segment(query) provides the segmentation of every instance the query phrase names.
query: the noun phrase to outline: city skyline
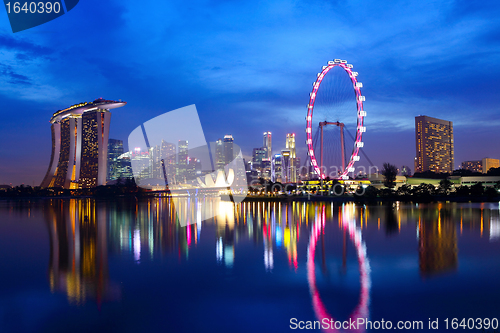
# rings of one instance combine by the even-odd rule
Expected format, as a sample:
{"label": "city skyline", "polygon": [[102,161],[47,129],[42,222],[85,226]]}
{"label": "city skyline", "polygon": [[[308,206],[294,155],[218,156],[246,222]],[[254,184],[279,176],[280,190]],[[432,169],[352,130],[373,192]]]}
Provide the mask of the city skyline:
{"label": "city skyline", "polygon": [[[490,87],[498,85],[497,39],[499,4],[489,0],[473,6],[466,3],[425,3],[427,11],[421,12],[422,2],[392,3],[388,5],[345,3],[329,4],[311,3],[305,11],[304,3],[273,2],[256,7],[250,1],[236,5],[215,2],[210,6],[199,4],[189,11],[179,4],[160,4],[147,25],[132,13],[140,12],[135,3],[112,1],[99,5],[102,11],[95,13],[96,2],[88,1],[58,19],[23,32],[12,34],[6,16],[0,22],[1,98],[3,119],[0,128],[0,184],[40,184],[45,174],[51,147],[51,138],[43,124],[53,111],[80,100],[91,100],[101,96],[112,99],[123,98],[129,103],[113,120],[110,137],[122,140],[138,125],[162,113],[187,105],[196,103],[208,142],[215,142],[221,133],[233,133],[248,160],[259,139],[254,134],[270,130],[277,139],[292,131],[297,134],[297,156],[305,157],[305,116],[311,84],[326,61],[336,58],[347,59],[360,74],[367,113],[363,150],[379,169],[385,161],[397,165],[412,165],[414,140],[413,118],[420,114],[453,121],[455,132],[455,168],[463,161],[500,157],[498,125],[500,120],[496,107],[499,98]],[[300,23],[319,18],[328,16],[322,27]],[[97,43],[95,36],[99,36],[99,52],[85,46]],[[177,18],[171,21],[156,18],[171,13]],[[101,22],[99,26],[88,25],[88,19]],[[362,155],[358,165],[368,164]],[[105,13],[117,13],[109,18]],[[84,30],[78,28],[83,25],[89,26]]]}

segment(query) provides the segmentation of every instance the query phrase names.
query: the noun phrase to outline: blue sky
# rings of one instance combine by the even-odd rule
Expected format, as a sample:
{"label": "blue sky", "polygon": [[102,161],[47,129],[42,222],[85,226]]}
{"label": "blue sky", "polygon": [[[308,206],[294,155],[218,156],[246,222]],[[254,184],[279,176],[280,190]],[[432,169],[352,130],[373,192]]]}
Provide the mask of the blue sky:
{"label": "blue sky", "polygon": [[354,66],[364,87],[366,118],[365,151],[376,166],[386,162],[413,167],[414,147],[414,117],[421,114],[453,121],[455,133],[455,168],[463,161],[487,157],[500,158],[499,133],[500,41],[500,3],[496,1],[240,1],[106,1],[82,0],[73,10],[53,21],[15,34],[11,32],[5,9],[0,12],[0,183],[39,185],[49,164],[51,144],[49,118],[55,111],[80,102],[102,98],[128,101],[127,106],[112,112],[111,137],[126,141],[129,133],[140,124],[162,113],[191,104],[196,104],[207,139],[212,142],[226,134],[232,134],[247,156],[251,149],[262,145],[262,132],[273,131],[273,145],[276,150],[284,148],[286,132],[298,133],[298,151],[305,151],[304,138],[305,114],[312,83],[323,65],[335,58],[345,59]]}

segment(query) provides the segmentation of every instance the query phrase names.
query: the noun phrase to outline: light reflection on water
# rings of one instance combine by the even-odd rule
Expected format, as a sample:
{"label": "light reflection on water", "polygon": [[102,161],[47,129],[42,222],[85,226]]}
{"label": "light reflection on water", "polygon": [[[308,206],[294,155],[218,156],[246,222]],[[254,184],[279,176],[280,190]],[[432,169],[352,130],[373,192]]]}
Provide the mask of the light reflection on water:
{"label": "light reflection on water", "polygon": [[[237,204],[209,199],[196,199],[181,203],[176,202],[179,214],[191,216],[193,224],[181,228],[172,201],[167,199],[97,201],[92,199],[44,200],[32,202],[0,202],[0,221],[8,221],[14,217],[28,220],[43,216],[49,237],[48,288],[54,295],[64,294],[70,306],[79,306],[126,303],[125,298],[133,293],[122,281],[127,278],[117,272],[142,270],[149,273],[151,263],[164,267],[174,266],[168,272],[188,281],[181,268],[190,268],[190,273],[204,277],[221,269],[231,273],[230,287],[244,290],[261,282],[272,289],[278,278],[297,283],[295,294],[290,295],[303,315],[302,320],[320,320],[324,318],[365,318],[404,315],[404,311],[398,310],[388,313],[385,309],[398,308],[400,300],[389,301],[379,295],[381,290],[392,288],[407,294],[414,290],[427,295],[429,304],[438,303],[435,288],[448,284],[465,291],[480,287],[476,278],[484,279],[486,290],[479,290],[479,295],[500,296],[500,288],[490,289],[491,281],[483,274],[488,273],[492,280],[500,278],[498,267],[500,224],[498,203],[459,204],[449,203],[427,204],[409,204],[399,203],[369,206],[350,204],[290,202],[256,202]],[[288,322],[282,320],[299,314],[283,310],[280,321],[272,316],[261,319],[267,323],[276,320],[270,327],[288,329]],[[452,304],[456,309],[442,309],[444,314],[461,313],[472,316],[468,304]],[[420,309],[421,298],[415,305],[419,319],[437,315]],[[224,289],[211,289],[209,280],[207,287],[213,298],[226,293]],[[215,217],[202,221],[200,210],[216,212]],[[166,287],[152,284],[149,290],[153,293]],[[275,295],[267,301],[276,302],[285,295]],[[251,295],[239,301],[245,305]],[[259,311],[251,307],[250,317]],[[48,254],[37,254],[41,261]],[[486,309],[492,305],[489,299],[485,304]],[[178,286],[189,290],[190,284]],[[206,268],[202,263],[216,264]],[[31,245],[19,243],[23,248]],[[170,259],[177,259],[175,266]],[[129,266],[128,259],[136,268]]]}

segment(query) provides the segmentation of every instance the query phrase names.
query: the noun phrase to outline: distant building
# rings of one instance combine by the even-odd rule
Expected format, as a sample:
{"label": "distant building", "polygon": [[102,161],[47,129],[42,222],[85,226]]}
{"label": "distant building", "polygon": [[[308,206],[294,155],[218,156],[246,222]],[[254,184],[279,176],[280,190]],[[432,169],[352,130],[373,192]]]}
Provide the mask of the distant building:
{"label": "distant building", "polygon": [[282,182],[288,183],[291,182],[292,174],[292,165],[291,161],[292,161],[291,155],[291,151],[289,150],[283,150],[281,151],[282,161],[281,159],[282,165],[281,164],[282,172]]}
{"label": "distant building", "polygon": [[273,157],[271,165],[271,181],[274,182],[282,182],[282,155],[280,154],[275,154]]}
{"label": "distant building", "polygon": [[224,144],[222,139],[218,139],[216,142],[216,163],[215,161],[216,167],[219,171],[220,170],[224,169],[225,164],[224,149]]}
{"label": "distant building", "polygon": [[120,178],[120,161],[117,159],[124,153],[123,144],[123,140],[109,139],[108,142],[108,162],[107,181],[116,180]]}
{"label": "distant building", "polygon": [[252,162],[252,169],[255,170],[260,170],[262,166],[262,162],[264,158],[265,159],[267,154],[266,150],[263,148],[255,148],[253,149]]}
{"label": "distant building", "polygon": [[461,163],[461,169],[473,171],[471,172],[477,172],[486,174],[490,168],[496,168],[500,167],[500,160],[496,159],[488,158],[483,158],[482,160],[470,161],[466,161]]}
{"label": "distant building", "polygon": [[137,182],[137,180],[153,178],[153,170],[152,160],[150,156],[151,150],[145,151],[141,151],[140,147],[136,147],[130,154],[130,161],[133,168],[133,176]]}
{"label": "distant building", "polygon": [[290,163],[288,173],[287,171],[288,177],[288,182],[292,182],[293,183],[297,182],[297,169],[298,171],[297,162],[296,151],[295,134],[293,133],[288,133],[286,139],[286,149],[290,151]]}
{"label": "distant building", "polygon": [[[162,172],[163,177],[159,177],[164,179],[166,177],[163,175],[173,175],[175,178],[176,172],[176,149],[175,144],[167,142],[162,139],[161,146],[161,157],[163,161],[161,162]],[[175,184],[175,179],[168,179],[168,184]]]}
{"label": "distant building", "polygon": [[105,185],[108,174],[107,164],[108,160],[108,140],[111,114],[108,110],[124,106],[127,102],[105,100],[101,98],[90,102],[80,103],[54,113],[50,120],[52,136],[52,152],[49,167],[40,187],[59,187],[75,189],[80,188],[88,188]]}
{"label": "distant building", "polygon": [[131,155],[133,155],[129,152],[126,152],[117,158],[117,165],[118,169],[117,173],[119,174],[119,179],[130,179],[134,178],[133,175],[131,161]]}
{"label": "distant building", "polygon": [[465,161],[461,163],[461,169],[468,170],[472,172],[477,172],[481,173],[482,171],[482,161],[480,160],[476,160],[478,161]]}
{"label": "distant building", "polygon": [[226,165],[233,161],[234,157],[233,147],[234,145],[234,140],[232,136],[233,135],[225,135],[224,138],[224,157],[225,165]]}
{"label": "distant building", "polygon": [[454,151],[453,126],[452,122],[426,116],[416,116],[415,121],[416,149],[415,172],[431,171],[441,173],[449,173],[453,171],[454,167]]}
{"label": "distant building", "polygon": [[185,182],[187,173],[188,157],[188,141],[186,140],[179,140],[178,143],[178,160],[177,165],[178,165],[176,174],[177,176],[177,181],[183,183],[181,182]]}
{"label": "distant building", "polygon": [[272,153],[272,133],[270,132],[264,132],[263,137],[263,147],[266,151],[266,158],[270,161],[271,161]]}
{"label": "distant building", "polygon": [[500,166],[500,160],[498,159],[487,158],[483,158],[482,161],[482,171],[483,173],[487,173],[491,168],[499,168]]}
{"label": "distant building", "polygon": [[266,180],[270,180],[272,172],[271,173],[272,165],[271,160],[267,159],[263,159],[261,165],[261,177]]}

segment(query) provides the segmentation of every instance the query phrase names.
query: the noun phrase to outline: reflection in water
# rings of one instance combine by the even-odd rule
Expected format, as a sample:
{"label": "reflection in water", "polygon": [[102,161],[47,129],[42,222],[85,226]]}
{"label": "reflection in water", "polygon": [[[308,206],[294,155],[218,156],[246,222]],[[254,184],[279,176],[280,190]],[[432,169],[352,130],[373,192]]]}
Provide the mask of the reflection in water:
{"label": "reflection in water", "polygon": [[[360,280],[361,288],[359,302],[349,318],[354,322],[358,322],[358,319],[365,319],[369,317],[369,295],[371,283],[369,274],[370,272],[370,266],[366,254],[366,247],[362,238],[361,229],[356,227],[354,212],[354,205],[343,205],[342,212],[342,218],[338,220],[342,228],[348,232],[350,238],[353,242],[356,249],[360,272]],[[320,206],[309,240],[307,263],[307,272],[310,291],[312,298],[313,308],[317,319],[322,323],[324,318],[328,321],[334,319],[327,311],[316,286],[315,257],[315,251],[318,239],[324,232],[326,219],[325,206]],[[359,332],[365,330],[364,325],[358,327]],[[326,331],[337,331],[332,326]]]}
{"label": "reflection in water", "polygon": [[[322,239],[325,226],[338,222],[338,227],[344,235],[341,273],[346,274],[346,252],[349,239],[355,246],[361,277],[361,294],[358,306],[351,316],[368,315],[369,267],[360,231],[369,228],[376,233],[385,233],[381,225],[386,225],[385,232],[395,237],[402,237],[402,228],[414,228],[417,235],[419,268],[421,276],[430,276],[439,272],[452,272],[458,269],[458,237],[467,232],[490,241],[498,240],[500,233],[500,223],[498,205],[493,208],[484,204],[468,204],[390,205],[358,206],[351,204],[333,204],[298,202],[283,203],[275,202],[251,202],[235,204],[210,198],[197,198],[176,202],[177,210],[173,207],[173,200],[165,197],[142,200],[128,200],[96,201],[92,199],[44,200],[44,212],[50,234],[51,250],[49,276],[51,290],[65,293],[71,303],[82,304],[88,299],[103,300],[120,298],[120,291],[108,280],[108,255],[119,254],[140,265],[147,261],[173,256],[178,257],[180,262],[189,260],[189,251],[195,251],[201,240],[213,248],[207,252],[214,262],[231,270],[237,264],[243,250],[239,243],[251,241],[261,251],[258,259],[262,270],[273,272],[281,259],[285,257],[291,272],[307,269],[315,313],[320,317],[327,315],[315,286],[315,269],[314,256],[317,242]],[[180,227],[178,214],[183,214],[196,222],[185,227]],[[299,243],[301,239],[303,244],[308,243],[307,265],[301,267],[301,260],[307,257]],[[23,207],[14,202],[9,208],[9,212],[23,211]],[[217,212],[212,219],[203,220],[204,212]],[[328,275],[327,265],[322,263],[322,273]],[[319,250],[325,251],[324,246],[327,241],[323,240]]]}
{"label": "reflection in water", "polygon": [[497,209],[496,211],[492,211],[492,213],[490,219],[490,238],[489,236],[490,241],[494,241],[499,239],[500,237],[500,221],[499,212]]}
{"label": "reflection in water", "polygon": [[458,257],[456,228],[453,222],[451,215],[448,211],[442,209],[442,204],[439,204],[437,212],[437,222],[435,215],[436,211],[425,211],[419,218],[418,228],[419,232],[419,265],[421,274],[425,276],[455,270],[458,264]]}
{"label": "reflection in water", "polygon": [[49,273],[50,288],[52,292],[62,292],[66,294],[70,303],[83,304],[87,298],[93,298],[100,304],[102,300],[119,298],[119,290],[115,287],[110,285],[108,279],[108,262],[106,228],[106,209],[96,209],[95,201],[88,199],[80,200],[72,199],[68,201],[55,200],[50,202],[45,209],[45,215],[50,236],[50,244],[51,252],[50,256]]}

